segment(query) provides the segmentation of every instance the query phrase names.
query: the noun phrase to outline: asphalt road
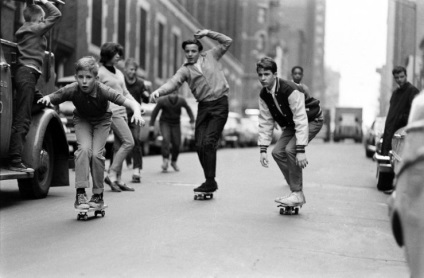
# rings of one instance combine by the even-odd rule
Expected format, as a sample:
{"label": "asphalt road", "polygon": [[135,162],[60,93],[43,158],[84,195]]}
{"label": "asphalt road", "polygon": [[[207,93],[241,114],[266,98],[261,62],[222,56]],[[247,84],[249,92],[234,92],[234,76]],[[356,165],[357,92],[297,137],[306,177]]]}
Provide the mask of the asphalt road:
{"label": "asphalt road", "polygon": [[[351,143],[327,144],[317,140],[306,149],[309,164],[304,173],[304,187],[307,203],[296,216],[281,216],[273,199],[290,191],[274,161],[270,158],[270,169],[259,166],[259,149],[221,149],[218,154],[218,177],[219,189],[211,201],[194,201],[192,189],[204,180],[196,153],[182,153],[179,160],[181,171],[160,172],[161,156],[145,157],[142,184],[131,184],[136,188],[135,192],[115,193],[106,188],[104,201],[109,205],[104,218],[91,218],[87,221],[77,221],[73,206],[75,195],[74,172],[70,173],[72,187],[52,188],[47,198],[42,200],[20,200],[15,181],[2,181],[0,189],[0,274],[1,278],[16,277],[387,277],[409,277],[403,251],[396,244],[391,232],[386,203],[388,196],[375,190],[375,163],[365,157],[362,145]],[[130,181],[131,171],[125,167],[124,180]]]}

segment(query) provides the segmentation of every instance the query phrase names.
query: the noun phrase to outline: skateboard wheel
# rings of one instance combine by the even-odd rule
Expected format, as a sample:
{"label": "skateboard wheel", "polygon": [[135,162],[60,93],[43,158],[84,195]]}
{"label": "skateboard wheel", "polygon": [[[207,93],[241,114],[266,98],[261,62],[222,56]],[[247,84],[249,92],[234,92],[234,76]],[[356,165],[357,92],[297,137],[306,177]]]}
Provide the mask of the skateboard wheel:
{"label": "skateboard wheel", "polygon": [[80,215],[78,213],[77,218],[77,220],[80,220]]}
{"label": "skateboard wheel", "polygon": [[285,211],[283,208],[280,208],[280,215],[284,215]]}
{"label": "skateboard wheel", "polygon": [[194,197],[194,200],[197,200],[198,199],[196,194]]}
{"label": "skateboard wheel", "polygon": [[299,209],[297,208],[295,208],[295,214],[297,215],[299,211]]}
{"label": "skateboard wheel", "polygon": [[88,218],[88,216],[86,215],[83,216],[84,221],[86,221]]}
{"label": "skateboard wheel", "polygon": [[103,218],[105,215],[105,211],[103,211],[100,213],[102,216]]}

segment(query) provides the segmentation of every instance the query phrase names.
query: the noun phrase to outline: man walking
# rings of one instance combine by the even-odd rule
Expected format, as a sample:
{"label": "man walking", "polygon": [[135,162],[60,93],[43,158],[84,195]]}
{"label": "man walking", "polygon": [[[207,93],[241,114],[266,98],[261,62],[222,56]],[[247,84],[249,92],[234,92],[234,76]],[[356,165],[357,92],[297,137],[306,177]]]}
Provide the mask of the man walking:
{"label": "man walking", "polygon": [[[179,88],[183,82],[187,82],[194,96],[198,102],[198,113],[196,118],[195,131],[195,138],[198,156],[203,169],[206,180],[203,184],[193,190],[196,192],[213,192],[217,190],[218,186],[215,180],[216,172],[216,158],[218,142],[228,117],[229,110],[228,103],[229,86],[223,72],[220,68],[219,60],[226,52],[232,43],[232,39],[220,33],[208,30],[201,30],[194,34],[194,40],[186,40],[182,44],[186,59],[184,64],[169,81],[156,90],[151,95],[151,101],[155,101],[158,97],[169,94]],[[202,52],[203,46],[199,40],[204,36],[216,40],[219,44],[208,51]]]}

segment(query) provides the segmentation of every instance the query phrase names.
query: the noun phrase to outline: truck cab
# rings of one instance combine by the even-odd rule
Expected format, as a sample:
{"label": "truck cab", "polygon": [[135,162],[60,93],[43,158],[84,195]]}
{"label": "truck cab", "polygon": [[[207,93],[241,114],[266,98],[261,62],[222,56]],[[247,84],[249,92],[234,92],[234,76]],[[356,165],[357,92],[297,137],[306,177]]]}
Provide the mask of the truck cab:
{"label": "truck cab", "polygon": [[[22,157],[25,164],[34,169],[34,173],[26,173],[7,170],[8,156],[13,114],[14,109],[19,109],[19,107],[13,107],[13,99],[15,92],[13,80],[17,64],[18,49],[16,44],[8,40],[0,39],[0,129],[0,180],[17,180],[18,187],[22,197],[27,198],[42,198],[46,197],[51,186],[69,186],[69,168],[68,164],[69,154],[68,146],[63,125],[58,114],[54,109],[41,107],[40,105],[35,104],[33,108],[32,120],[28,134],[27,134]],[[44,95],[50,94],[55,90],[54,83],[55,74],[54,69],[54,55],[45,51],[45,59],[43,65],[42,74],[39,79],[36,88]]]}

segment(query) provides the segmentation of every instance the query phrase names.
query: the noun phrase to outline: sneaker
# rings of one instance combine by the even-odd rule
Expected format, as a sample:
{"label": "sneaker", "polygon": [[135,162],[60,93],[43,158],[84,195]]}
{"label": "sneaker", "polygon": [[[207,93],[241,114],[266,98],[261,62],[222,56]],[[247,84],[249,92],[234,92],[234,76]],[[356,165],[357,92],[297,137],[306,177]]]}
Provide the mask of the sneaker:
{"label": "sneaker", "polygon": [[11,162],[8,167],[9,170],[21,172],[33,173],[34,171],[34,169],[28,167],[22,162]]}
{"label": "sneaker", "polygon": [[164,158],[163,161],[162,167],[161,165],[163,171],[167,171],[168,167],[169,159]]}
{"label": "sneaker", "polygon": [[278,202],[285,205],[290,206],[301,206],[306,203],[304,195],[302,191],[296,191],[298,192],[293,192],[287,197],[279,200]]}
{"label": "sneaker", "polygon": [[180,170],[176,162],[177,161],[172,161],[170,164],[175,171],[179,171]]}
{"label": "sneaker", "polygon": [[109,177],[107,175],[104,180],[104,182],[110,186],[113,192],[120,192],[122,191],[115,183],[117,182],[112,183]]}
{"label": "sneaker", "polygon": [[88,209],[90,207],[88,203],[87,196],[86,194],[78,194],[77,193],[76,198],[74,205],[75,209]]}
{"label": "sneaker", "polygon": [[209,182],[204,182],[198,187],[194,189],[194,192],[213,192],[217,190],[218,188],[217,184],[216,182],[212,182],[208,183]]}
{"label": "sneaker", "polygon": [[90,207],[95,208],[102,208],[104,206],[103,193],[99,194],[93,194],[89,202],[88,203]]}
{"label": "sneaker", "polygon": [[116,181],[114,182],[115,186],[117,186],[123,191],[135,191],[135,189],[126,185],[125,183]]}
{"label": "sneaker", "polygon": [[280,197],[277,197],[274,201],[278,203],[281,203],[281,201],[289,197],[292,193],[291,191],[290,193],[288,193]]}

